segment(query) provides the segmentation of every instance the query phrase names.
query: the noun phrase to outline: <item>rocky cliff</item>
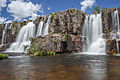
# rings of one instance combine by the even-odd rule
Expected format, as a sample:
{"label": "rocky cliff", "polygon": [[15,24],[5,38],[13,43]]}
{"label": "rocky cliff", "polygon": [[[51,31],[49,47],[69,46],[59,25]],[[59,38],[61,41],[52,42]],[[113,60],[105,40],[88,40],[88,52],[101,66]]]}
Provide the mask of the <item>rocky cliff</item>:
{"label": "rocky cliff", "polygon": [[[33,42],[32,46],[35,46],[35,49],[39,50],[42,49],[49,51],[62,52],[81,52],[82,50],[82,29],[85,17],[85,13],[76,9],[72,9],[72,8],[62,12],[52,13],[51,16],[50,24],[49,25],[49,35],[48,35],[44,37],[38,37],[33,40]],[[107,9],[103,10],[102,15],[103,33],[105,34],[106,42],[106,53],[108,54],[117,53],[116,40],[117,39],[112,39],[110,38],[112,30],[118,30],[115,28],[113,28],[112,20],[112,16],[111,15],[115,10],[115,8],[110,8],[112,9]],[[21,27],[27,24],[30,21],[26,21],[22,22],[13,22],[9,24],[8,25],[8,26],[12,24],[12,25],[11,29],[7,28],[6,33],[6,39],[4,43],[6,45],[1,47],[0,49],[3,50],[5,50],[9,45],[10,44],[15,41],[15,39]],[[47,16],[39,17],[33,21],[36,26],[36,33],[40,21],[44,21],[42,22],[46,23],[49,15],[45,15]],[[3,30],[5,29],[5,25],[7,24],[0,24],[0,45],[2,41]],[[120,8],[118,8],[119,12],[119,21],[120,19]],[[33,47],[29,49],[32,52]],[[120,41],[118,41],[119,42],[120,44]],[[112,46],[113,45],[115,46]]]}
{"label": "rocky cliff", "polygon": [[[72,52],[76,51],[77,52],[81,52],[82,48],[81,38],[82,32],[82,27],[84,22],[85,16],[85,14],[83,12],[76,9],[69,9],[66,11],[62,12],[58,12],[54,14],[51,14],[51,21],[49,27],[49,33],[50,33],[49,35],[44,37],[45,38],[41,37],[35,38],[34,41],[35,44],[33,45],[36,46],[38,49],[40,45],[41,47],[42,45],[42,48],[48,51],[51,51],[60,52],[58,53],[63,52]],[[44,24],[47,20],[48,16],[44,16],[46,17],[43,17]]]}

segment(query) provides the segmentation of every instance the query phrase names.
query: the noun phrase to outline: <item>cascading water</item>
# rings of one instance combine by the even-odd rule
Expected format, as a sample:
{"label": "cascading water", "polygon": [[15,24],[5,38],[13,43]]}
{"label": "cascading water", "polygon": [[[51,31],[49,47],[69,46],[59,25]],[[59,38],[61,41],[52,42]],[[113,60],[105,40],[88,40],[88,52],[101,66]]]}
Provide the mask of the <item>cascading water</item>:
{"label": "cascading water", "polygon": [[102,26],[102,20],[101,16],[102,18],[101,14],[102,16],[101,12],[100,14],[94,14],[87,16],[86,16],[83,28],[82,36],[85,37],[86,37],[86,44],[83,44],[83,50],[84,50],[86,54],[105,54],[105,39],[102,38],[103,33],[101,32],[103,31]]}
{"label": "cascading water", "polygon": [[38,26],[36,37],[38,37],[42,35],[43,23],[43,21],[41,21]]}
{"label": "cascading water", "polygon": [[119,26],[120,28],[119,23],[119,18],[118,9],[117,9],[111,14],[112,18],[112,24],[113,28],[111,29],[113,30],[112,33],[113,32],[117,35],[115,36],[113,33],[110,34],[114,36],[111,36],[112,39],[116,38],[114,39],[116,39],[117,53],[119,53],[119,46],[118,42],[120,39],[120,30]]}
{"label": "cascading water", "polygon": [[12,23],[11,23],[8,29],[12,30],[11,29],[12,27]]}
{"label": "cascading water", "polygon": [[49,15],[47,22],[43,28],[42,34],[42,38],[43,37],[49,34],[49,29],[48,31],[51,18],[51,15]]}
{"label": "cascading water", "polygon": [[27,49],[27,48],[24,47],[28,46],[28,48],[30,44],[30,40],[28,39],[36,37],[35,36],[35,24],[33,22],[29,22],[29,23],[21,28],[19,33],[17,37],[15,42],[10,45],[10,49],[9,47],[5,52],[17,52],[26,53]]}
{"label": "cascading water", "polygon": [[5,27],[2,34],[2,41],[0,46],[1,46],[5,45],[3,44],[6,43],[6,33],[8,26],[8,22],[7,24],[6,22]]}

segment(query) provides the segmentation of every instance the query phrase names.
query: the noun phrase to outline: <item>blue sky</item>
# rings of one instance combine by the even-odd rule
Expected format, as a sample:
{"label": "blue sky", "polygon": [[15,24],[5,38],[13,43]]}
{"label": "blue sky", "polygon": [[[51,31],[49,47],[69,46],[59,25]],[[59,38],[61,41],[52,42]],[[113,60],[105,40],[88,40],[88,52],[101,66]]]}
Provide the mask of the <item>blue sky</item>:
{"label": "blue sky", "polygon": [[[30,16],[38,14],[36,15],[44,15],[49,14],[53,12],[61,11],[65,11],[67,9],[71,8],[75,8],[81,10],[81,7],[84,6],[80,4],[81,2],[86,1],[88,1],[86,0],[7,0],[5,1],[7,2],[4,1],[6,0],[1,0],[4,2],[5,2],[5,3],[5,5],[0,4],[0,9],[1,7],[0,14],[0,19],[3,18],[7,21],[10,20],[21,20],[30,18]],[[89,4],[86,4],[87,7],[85,8],[84,13],[85,11],[88,15],[89,14],[91,13],[91,9],[94,8],[92,7],[97,5],[101,7],[100,8],[104,7],[109,8],[116,8],[120,7],[120,0],[88,0],[89,1],[94,1],[93,3]],[[22,5],[22,7],[20,8],[19,6],[21,5],[14,5],[16,4],[15,1],[17,1],[26,2],[26,4],[25,5],[21,3]],[[31,10],[29,9],[25,10],[24,9],[28,8],[31,6],[32,6],[36,9],[30,11]],[[15,9],[16,11],[15,10],[14,12],[14,8],[15,8],[17,7],[19,8],[17,9]],[[30,2],[32,3],[30,5],[28,4],[27,3]],[[29,13],[27,14],[26,12],[25,11],[27,11]],[[25,6],[28,5],[29,7],[27,7]],[[22,9],[24,10],[21,10],[20,10],[19,9]],[[38,6],[39,4],[41,6]],[[24,15],[26,13],[25,17]],[[3,21],[1,20],[0,20],[1,22]],[[14,1],[14,3],[12,2]],[[36,5],[37,3],[38,5]],[[18,10],[20,11],[18,11],[16,10]],[[26,10],[28,10],[30,10],[28,11]],[[23,11],[25,12],[21,12]],[[89,6],[90,5],[90,8]]]}

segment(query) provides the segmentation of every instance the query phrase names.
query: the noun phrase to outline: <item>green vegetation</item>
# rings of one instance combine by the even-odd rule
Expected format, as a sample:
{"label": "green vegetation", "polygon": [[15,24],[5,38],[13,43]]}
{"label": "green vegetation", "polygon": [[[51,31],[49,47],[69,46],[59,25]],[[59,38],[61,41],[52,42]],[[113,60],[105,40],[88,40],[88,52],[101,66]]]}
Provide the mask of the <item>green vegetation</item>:
{"label": "green vegetation", "polygon": [[71,13],[74,13],[75,11],[75,9],[73,9],[72,8]]}
{"label": "green vegetation", "polygon": [[120,53],[114,53],[111,55],[115,56],[119,55],[120,57]]}
{"label": "green vegetation", "polygon": [[54,34],[52,33],[54,32],[49,32],[50,35]]}
{"label": "green vegetation", "polygon": [[120,15],[120,11],[118,11],[119,16]]}
{"label": "green vegetation", "polygon": [[0,59],[8,59],[8,54],[4,54],[0,53]]}
{"label": "green vegetation", "polygon": [[114,57],[116,54],[117,53],[113,53]]}
{"label": "green vegetation", "polygon": [[40,51],[38,51],[33,54],[33,56],[45,56],[52,55],[56,55],[56,52],[52,52],[44,50]]}
{"label": "green vegetation", "polygon": [[108,8],[103,7],[100,11],[100,7],[98,6],[94,6],[93,10],[92,11],[93,15],[95,13],[99,13]]}
{"label": "green vegetation", "polygon": [[108,9],[104,7],[99,11],[102,12],[104,10]]}
{"label": "green vegetation", "polygon": [[104,33],[108,33],[110,31],[106,29],[105,31],[104,29]]}
{"label": "green vegetation", "polygon": [[100,13],[100,11],[99,6],[95,6],[93,9],[93,13]]}
{"label": "green vegetation", "polygon": [[27,24],[23,21],[24,22],[21,22],[22,27],[23,26]]}
{"label": "green vegetation", "polygon": [[85,14],[82,10],[82,15],[85,16],[86,14],[86,12]]}
{"label": "green vegetation", "polygon": [[34,43],[34,38],[30,38],[31,44],[29,50],[28,49],[27,54],[35,56],[43,56],[52,55],[56,55],[56,52],[52,51],[48,51],[43,49],[43,45],[42,47],[41,41],[38,43],[36,43],[40,45],[36,46]]}
{"label": "green vegetation", "polygon": [[55,14],[56,13],[51,13],[51,19],[53,19]]}
{"label": "green vegetation", "polygon": [[65,35],[64,38],[64,40],[67,40],[68,39],[68,35]]}

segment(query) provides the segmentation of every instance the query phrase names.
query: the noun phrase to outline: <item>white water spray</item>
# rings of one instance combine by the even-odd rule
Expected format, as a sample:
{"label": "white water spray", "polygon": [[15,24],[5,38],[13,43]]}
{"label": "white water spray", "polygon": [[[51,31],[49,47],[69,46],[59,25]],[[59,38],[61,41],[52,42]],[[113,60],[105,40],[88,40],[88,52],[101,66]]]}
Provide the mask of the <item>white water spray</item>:
{"label": "white water spray", "polygon": [[44,26],[43,29],[42,33],[42,37],[43,37],[49,34],[49,26],[51,18],[51,15],[49,15],[47,22]]}
{"label": "white water spray", "polygon": [[7,49],[6,52],[17,52],[26,53],[27,49],[27,48],[24,48],[28,46],[29,48],[30,43],[30,40],[28,39],[36,37],[35,36],[35,24],[33,22],[29,22],[29,23],[21,28],[19,32],[15,42],[10,45],[10,48]]}
{"label": "white water spray", "polygon": [[43,21],[41,21],[38,26],[36,37],[38,37],[42,35],[43,23]]}
{"label": "white water spray", "polygon": [[87,54],[105,54],[105,39],[102,38],[103,33],[102,24],[102,14],[101,13],[99,14],[93,14],[89,16],[86,16],[83,28],[83,33],[81,34],[85,37],[86,37],[87,42],[86,40],[86,44],[87,43],[84,47],[83,45],[83,50],[87,51]]}

